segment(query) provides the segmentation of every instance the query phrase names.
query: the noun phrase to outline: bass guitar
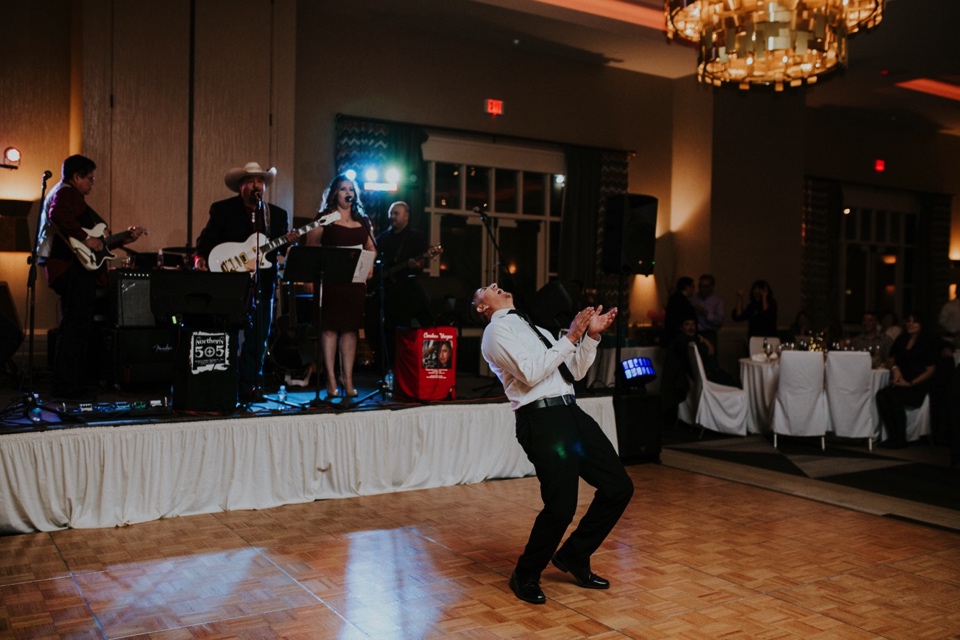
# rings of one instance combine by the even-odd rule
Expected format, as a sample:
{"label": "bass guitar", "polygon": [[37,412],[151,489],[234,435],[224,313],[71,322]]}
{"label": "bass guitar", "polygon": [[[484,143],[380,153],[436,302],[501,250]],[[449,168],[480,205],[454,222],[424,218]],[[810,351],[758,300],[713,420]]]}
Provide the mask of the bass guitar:
{"label": "bass guitar", "polygon": [[[418,262],[423,261],[426,263],[442,254],[443,250],[441,245],[437,244],[429,247],[424,253],[408,260],[404,261],[382,270],[382,277],[384,285],[388,286],[393,283],[393,276],[405,269],[410,268],[410,262]],[[371,285],[371,290],[376,289],[375,285]]]}
{"label": "bass guitar", "polygon": [[98,251],[91,248],[82,241],[72,237],[66,237],[73,252],[83,267],[90,271],[96,271],[108,260],[115,259],[116,255],[110,251],[111,248],[120,244],[127,239],[134,236],[138,237],[147,233],[145,228],[139,227],[133,227],[123,232],[103,238],[103,234],[108,226],[104,223],[98,223],[92,229],[81,228],[89,237],[101,238],[104,248]]}
{"label": "bass guitar", "polygon": [[[231,242],[221,243],[212,249],[207,260],[208,268],[211,272],[253,272],[257,266],[257,256],[260,258],[259,269],[269,269],[273,264],[266,258],[267,253],[282,246],[288,242],[286,235],[270,241],[265,235],[258,232],[250,235],[244,242]],[[318,227],[330,225],[341,218],[340,213],[335,211],[300,228],[295,230],[298,234],[302,235]]]}

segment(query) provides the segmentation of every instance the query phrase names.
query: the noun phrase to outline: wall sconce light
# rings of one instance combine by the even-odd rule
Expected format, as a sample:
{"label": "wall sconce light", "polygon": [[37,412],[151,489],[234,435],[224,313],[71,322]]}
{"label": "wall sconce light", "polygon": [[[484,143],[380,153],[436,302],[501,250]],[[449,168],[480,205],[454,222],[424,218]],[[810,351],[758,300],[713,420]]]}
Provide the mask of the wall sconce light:
{"label": "wall sconce light", "polygon": [[15,170],[19,168],[21,157],[20,151],[14,147],[7,147],[4,151],[2,159],[2,163],[0,163],[0,167],[7,169]]}

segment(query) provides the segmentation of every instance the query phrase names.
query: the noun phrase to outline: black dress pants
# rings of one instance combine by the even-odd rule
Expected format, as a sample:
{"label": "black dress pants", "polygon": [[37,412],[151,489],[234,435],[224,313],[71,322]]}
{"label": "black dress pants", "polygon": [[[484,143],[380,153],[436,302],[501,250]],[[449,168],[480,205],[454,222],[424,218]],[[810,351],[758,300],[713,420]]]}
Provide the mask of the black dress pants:
{"label": "black dress pants", "polygon": [[518,560],[516,571],[520,577],[538,578],[549,562],[576,513],[580,477],[596,489],[591,506],[560,550],[566,561],[575,566],[587,566],[591,555],[596,551],[613,528],[626,508],[633,494],[633,485],[613,446],[595,421],[576,405],[562,406],[515,412],[517,438],[535,469],[539,481],[544,508],[537,516],[524,551]]}
{"label": "black dress pants", "polygon": [[273,306],[276,278],[276,271],[272,269],[262,271],[257,275],[260,279],[259,286],[253,285],[251,289],[251,327],[244,331],[244,340],[239,356],[238,378],[241,389],[248,390],[259,388],[262,382],[262,368],[268,344],[269,333],[273,317]]}
{"label": "black dress pants", "polygon": [[77,391],[84,385],[97,380],[96,376],[90,374],[94,369],[89,357],[89,345],[94,341],[93,332],[96,307],[97,273],[85,270],[80,265],[73,265],[55,280],[50,287],[60,296],[61,312],[60,330],[56,348],[54,367],[54,396],[69,394]]}
{"label": "black dress pants", "polygon": [[929,389],[929,384],[921,384],[917,386],[889,386],[877,392],[876,401],[880,417],[886,429],[886,437],[884,441],[892,445],[903,445],[907,444],[906,433],[906,409],[920,407],[923,403]]}

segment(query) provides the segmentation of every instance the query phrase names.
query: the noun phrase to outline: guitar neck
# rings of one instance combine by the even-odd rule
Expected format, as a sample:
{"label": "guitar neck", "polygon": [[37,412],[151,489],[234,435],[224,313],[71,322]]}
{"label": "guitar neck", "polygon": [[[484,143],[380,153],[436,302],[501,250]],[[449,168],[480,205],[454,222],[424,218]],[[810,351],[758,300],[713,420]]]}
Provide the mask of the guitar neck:
{"label": "guitar neck", "polygon": [[108,248],[120,243],[128,238],[132,235],[131,231],[127,230],[107,237],[102,239],[104,246]]}
{"label": "guitar neck", "polygon": [[[331,215],[324,216],[306,225],[295,230],[298,234],[302,235],[320,226],[324,226],[338,220],[340,216],[339,213],[336,217],[331,219]],[[266,253],[280,247],[288,242],[285,234],[259,247],[260,253]]]}

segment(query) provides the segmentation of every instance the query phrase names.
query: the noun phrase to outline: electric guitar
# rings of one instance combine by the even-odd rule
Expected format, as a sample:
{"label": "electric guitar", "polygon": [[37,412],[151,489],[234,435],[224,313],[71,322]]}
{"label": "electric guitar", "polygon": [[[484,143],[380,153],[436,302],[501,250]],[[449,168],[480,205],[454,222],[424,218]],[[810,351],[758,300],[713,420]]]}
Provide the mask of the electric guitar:
{"label": "electric guitar", "polygon": [[393,276],[397,273],[410,267],[409,262],[418,262],[423,260],[428,262],[442,254],[443,250],[441,245],[437,244],[429,247],[423,254],[391,266],[382,270],[382,278],[385,285],[391,284],[393,280]]}
{"label": "electric guitar", "polygon": [[[257,232],[252,234],[244,242],[231,242],[221,243],[212,249],[207,260],[208,268],[211,272],[253,272],[256,268],[258,255],[260,259],[259,269],[269,269],[273,264],[266,258],[266,254],[288,242],[286,235],[270,241],[264,234]],[[326,226],[342,218],[339,212],[334,211],[294,231],[302,235],[320,226]]]}
{"label": "electric guitar", "polygon": [[82,241],[72,237],[66,237],[73,252],[83,267],[90,271],[98,270],[106,261],[116,258],[115,254],[111,252],[110,248],[119,244],[128,238],[135,235],[138,237],[147,233],[146,229],[141,227],[133,227],[123,232],[103,238],[103,234],[108,226],[104,223],[98,223],[92,229],[81,228],[89,237],[101,238],[104,248],[98,251],[91,248]]}

